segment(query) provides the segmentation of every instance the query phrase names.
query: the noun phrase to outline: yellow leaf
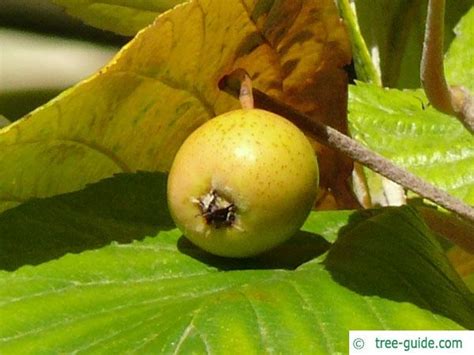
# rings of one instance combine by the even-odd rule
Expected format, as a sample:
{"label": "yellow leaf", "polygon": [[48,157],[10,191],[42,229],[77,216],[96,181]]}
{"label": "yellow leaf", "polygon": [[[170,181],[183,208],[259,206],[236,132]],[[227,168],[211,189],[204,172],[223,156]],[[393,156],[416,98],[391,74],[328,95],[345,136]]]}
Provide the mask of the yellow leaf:
{"label": "yellow leaf", "polygon": [[[12,201],[23,201],[32,197],[42,197],[80,189],[86,184],[122,171],[150,170],[167,171],[181,143],[195,128],[216,115],[238,107],[238,102],[229,95],[219,90],[217,85],[222,76],[238,68],[244,68],[252,77],[255,87],[286,102],[318,119],[344,131],[346,127],[346,111],[347,81],[343,66],[350,62],[350,45],[333,0],[308,1],[232,0],[197,0],[180,5],[158,17],[154,23],[142,31],[101,71],[22,119],[0,131],[0,200],[6,201],[3,208],[12,207]],[[350,164],[337,160],[334,153],[323,148],[319,156],[323,183],[344,179],[350,171]]]}

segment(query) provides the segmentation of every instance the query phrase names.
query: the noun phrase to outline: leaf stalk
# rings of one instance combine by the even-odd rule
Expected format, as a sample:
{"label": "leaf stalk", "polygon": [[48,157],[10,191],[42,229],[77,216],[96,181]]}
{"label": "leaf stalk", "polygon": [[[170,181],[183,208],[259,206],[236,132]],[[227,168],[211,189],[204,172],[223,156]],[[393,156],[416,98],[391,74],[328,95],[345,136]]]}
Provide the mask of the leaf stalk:
{"label": "leaf stalk", "polygon": [[445,0],[429,0],[428,7],[422,56],[420,71],[421,81],[427,97],[434,108],[444,113],[457,117],[470,132],[474,133],[474,99],[467,89],[460,87],[449,87],[445,77],[444,66],[444,28],[445,6]]}

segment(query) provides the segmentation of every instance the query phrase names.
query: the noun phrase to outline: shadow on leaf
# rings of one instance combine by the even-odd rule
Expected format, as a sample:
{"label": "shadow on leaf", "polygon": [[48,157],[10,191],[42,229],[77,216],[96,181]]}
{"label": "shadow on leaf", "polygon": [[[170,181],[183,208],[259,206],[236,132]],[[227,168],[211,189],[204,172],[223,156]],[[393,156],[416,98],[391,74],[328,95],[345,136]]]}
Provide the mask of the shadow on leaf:
{"label": "shadow on leaf", "polygon": [[304,263],[313,259],[321,255],[329,249],[332,244],[319,235],[303,231],[299,231],[297,234],[281,245],[258,256],[250,258],[231,258],[219,257],[208,253],[194,245],[183,236],[178,241],[178,249],[183,253],[206,264],[217,268],[222,271],[240,270],[261,269],[284,269],[293,270]]}
{"label": "shadow on leaf", "polygon": [[101,247],[112,242],[127,243],[152,235],[156,235],[158,231],[175,228],[166,204],[166,175],[162,173],[139,172],[134,174],[119,174],[88,186],[83,190],[42,199],[35,199],[0,214],[0,270],[14,270],[26,264],[36,265],[62,256],[67,253],[76,253]]}
{"label": "shadow on leaf", "polygon": [[446,317],[469,329],[474,329],[474,296],[466,287],[456,272],[452,268],[434,236],[412,208],[408,207],[388,208],[373,212],[371,217],[362,220],[356,212],[347,226],[340,230],[339,237],[325,258],[324,265],[336,282],[364,296],[376,296],[398,302],[407,302],[429,311]]}

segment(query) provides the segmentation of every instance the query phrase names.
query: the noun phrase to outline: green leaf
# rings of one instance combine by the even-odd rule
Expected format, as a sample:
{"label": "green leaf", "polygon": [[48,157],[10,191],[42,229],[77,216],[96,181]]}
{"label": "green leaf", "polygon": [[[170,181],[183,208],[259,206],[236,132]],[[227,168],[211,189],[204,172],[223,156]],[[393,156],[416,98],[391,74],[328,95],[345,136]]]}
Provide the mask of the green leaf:
{"label": "green leaf", "polygon": [[[111,353],[136,352],[200,352],[221,353],[231,349],[244,353],[259,353],[263,349],[271,349],[278,353],[298,352],[324,353],[347,352],[347,332],[351,329],[470,329],[474,326],[474,305],[472,296],[450,265],[434,237],[412,209],[408,207],[359,212],[313,212],[304,228],[306,232],[293,238],[286,253],[274,251],[259,258],[237,260],[211,256],[193,246],[177,230],[159,231],[168,221],[163,206],[164,192],[160,174],[123,174],[93,185],[83,191],[43,200],[44,205],[29,203],[30,215],[46,216],[48,204],[64,206],[63,216],[56,208],[50,213],[62,218],[42,219],[42,228],[51,231],[51,240],[59,244],[57,230],[61,225],[67,242],[69,231],[89,231],[90,240],[115,241],[103,247],[90,242],[80,254],[68,254],[37,266],[25,266],[13,272],[0,272],[0,353],[99,351]],[[301,259],[298,264],[288,265],[283,256],[295,245],[310,244],[323,246],[309,260]],[[128,239],[142,239],[148,227],[154,225],[156,236],[125,244]],[[331,239],[337,234],[338,238],[325,257],[319,255],[330,247],[322,237]],[[38,225],[25,223],[31,237],[39,230]],[[36,245],[42,249],[58,247],[40,242]],[[156,182],[159,188],[149,194],[144,193]],[[127,239],[121,241],[120,230],[128,231]],[[24,221],[29,221],[28,210],[24,210]],[[90,200],[97,196],[97,208]],[[8,216],[20,207],[3,213]],[[125,196],[115,196],[120,189]],[[0,225],[8,224],[8,220],[2,219]],[[162,223],[155,213],[163,215]],[[113,232],[112,236],[98,237]],[[44,232],[42,240],[49,238]]]}
{"label": "green leaf", "polygon": [[[79,253],[85,250],[102,247],[113,242],[126,243],[156,234],[158,230],[167,230],[175,228],[166,204],[166,175],[161,173],[140,172],[133,174],[119,174],[91,185],[80,191],[42,199],[35,199],[0,214],[0,234],[1,238],[0,259],[0,269],[13,270],[27,264],[40,264],[57,258],[69,253]],[[310,215],[300,233],[282,246],[273,251],[279,255],[278,266],[294,267],[326,251],[330,242],[335,241],[339,229],[347,223],[353,212],[349,211],[329,211]],[[261,260],[267,266],[275,264],[275,259],[272,255],[262,256]]]}
{"label": "green leaf", "polygon": [[[424,223],[418,216],[414,209],[405,206],[400,208],[391,208],[355,225],[352,229],[343,233],[329,253],[324,263],[337,282],[363,295],[373,295],[401,302],[406,301],[406,291],[410,292],[412,296],[411,301],[421,307],[443,313],[448,303],[453,307],[448,307],[457,314],[455,318],[464,325],[471,324],[474,319],[474,313],[467,310],[474,306],[473,294],[468,291],[457,273],[448,261],[443,250]],[[421,233],[425,237],[414,237],[414,231]],[[393,282],[407,287],[393,288]],[[377,272],[368,272],[368,270],[379,270],[383,276]],[[463,314],[464,311],[470,312],[470,315]],[[438,271],[433,273],[433,267]],[[463,291],[458,293],[455,289]]]}
{"label": "green leaf", "polygon": [[472,275],[467,276],[464,280],[466,284],[473,293],[474,293],[474,274],[470,274]]}
{"label": "green leaf", "polygon": [[349,105],[349,115],[350,129],[354,138],[360,141],[372,149],[415,174],[471,204],[474,202],[474,138],[458,121],[447,115],[441,113],[429,106],[426,98],[421,91],[401,91],[393,89],[384,89],[364,83],[359,83],[355,86],[350,86]]}
{"label": "green leaf", "polygon": [[[420,75],[419,71],[424,33],[424,27],[426,18],[427,0],[415,0],[411,1],[399,0],[380,0],[376,1],[356,0],[357,15],[363,36],[375,60],[379,60],[384,86],[402,88],[420,88]],[[452,30],[461,17],[472,7],[472,0],[458,0],[454,1],[446,1],[445,29],[445,39],[446,49],[453,38]]]}
{"label": "green leaf", "polygon": [[0,259],[0,269],[12,270],[26,264],[37,264],[60,257],[67,253],[76,253],[89,249],[102,247],[113,241],[124,243],[143,238],[150,235],[156,234],[157,230],[174,228],[174,224],[169,214],[166,203],[166,175],[159,173],[148,173],[143,172],[135,174],[120,174],[92,185],[80,191],[43,199],[35,199],[0,214],[0,234],[1,238]]}
{"label": "green leaf", "polygon": [[452,43],[446,56],[445,63],[445,69],[447,78],[450,85],[462,85],[474,92],[474,64],[472,52],[474,45],[474,7],[472,7],[470,11],[464,16],[455,28],[456,37]]}
{"label": "green leaf", "polygon": [[379,71],[370,54],[360,29],[356,13],[348,0],[338,0],[338,4],[341,14],[345,21],[350,35],[353,53],[353,59],[356,73],[358,80],[376,84],[381,86],[381,79]]}
{"label": "green leaf", "polygon": [[138,31],[152,23],[155,18],[161,13],[188,0],[110,0],[106,1],[94,0],[51,0],[55,3],[65,8],[67,13],[71,15],[79,18],[87,24],[98,28],[111,31],[122,35],[131,36],[135,35]]}

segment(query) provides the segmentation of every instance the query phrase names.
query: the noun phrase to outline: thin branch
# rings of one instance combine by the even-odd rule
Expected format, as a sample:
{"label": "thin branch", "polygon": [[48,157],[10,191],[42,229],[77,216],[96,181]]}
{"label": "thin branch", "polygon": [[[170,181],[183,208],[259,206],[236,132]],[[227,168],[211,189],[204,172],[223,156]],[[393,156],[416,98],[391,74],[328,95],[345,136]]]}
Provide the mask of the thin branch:
{"label": "thin branch", "polygon": [[[397,166],[390,161],[365,147],[356,141],[334,129],[319,122],[313,120],[308,116],[279,101],[268,96],[264,93],[254,88],[253,95],[255,102],[255,107],[274,112],[288,119],[319,142],[344,154],[374,171],[387,178],[447,209],[474,223],[474,208],[468,205],[444,191]],[[239,97],[239,85],[236,86],[238,79],[233,73],[221,80],[219,87],[237,98]]]}
{"label": "thin branch", "polygon": [[474,208],[464,203],[451,195],[401,168],[347,136],[330,127],[313,120],[308,116],[296,111],[284,103],[278,102],[257,89],[254,89],[254,96],[257,107],[276,112],[289,119],[299,127],[310,134],[321,143],[345,154],[356,161],[376,172],[401,185],[447,209],[454,212],[467,219],[474,222]]}
{"label": "thin branch", "polygon": [[468,130],[472,133],[474,132],[474,98],[471,94],[467,88],[460,86],[450,86],[451,101],[454,109],[458,118]]}

